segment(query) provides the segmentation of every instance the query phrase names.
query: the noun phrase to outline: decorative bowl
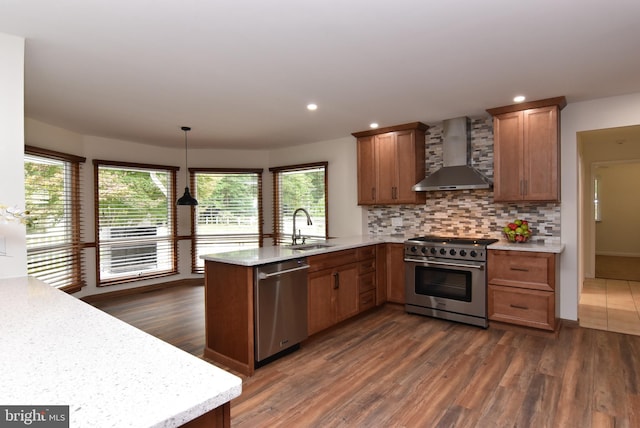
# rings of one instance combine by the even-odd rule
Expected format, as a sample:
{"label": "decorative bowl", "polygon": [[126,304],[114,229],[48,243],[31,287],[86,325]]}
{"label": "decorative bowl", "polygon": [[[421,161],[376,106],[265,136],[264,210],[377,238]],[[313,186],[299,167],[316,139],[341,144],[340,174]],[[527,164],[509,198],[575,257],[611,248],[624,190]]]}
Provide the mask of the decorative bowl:
{"label": "decorative bowl", "polygon": [[524,243],[528,241],[532,235],[532,233],[528,221],[519,219],[517,219],[512,222],[508,223],[502,230],[502,234],[509,242]]}

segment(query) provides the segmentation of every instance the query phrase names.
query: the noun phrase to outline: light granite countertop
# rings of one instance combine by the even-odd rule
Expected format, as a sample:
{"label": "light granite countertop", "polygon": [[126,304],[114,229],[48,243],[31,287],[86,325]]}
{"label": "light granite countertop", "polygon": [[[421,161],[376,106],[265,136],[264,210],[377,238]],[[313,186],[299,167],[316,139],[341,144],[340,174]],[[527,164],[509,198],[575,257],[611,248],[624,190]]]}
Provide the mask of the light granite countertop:
{"label": "light granite countertop", "polygon": [[356,236],[350,237],[329,239],[325,241],[321,241],[322,244],[328,245],[328,247],[305,250],[296,249],[286,246],[269,246],[258,248],[203,255],[200,257],[205,260],[245,266],[255,266],[297,258],[337,251],[351,249],[369,245],[373,245],[381,243],[402,243],[409,238],[402,235],[378,235],[374,236]]}
{"label": "light granite countertop", "polygon": [[499,250],[522,251],[535,252],[562,253],[564,249],[564,244],[557,242],[549,242],[532,240],[531,242],[521,243],[510,242],[506,240],[502,239],[501,240],[488,246],[487,249]]}
{"label": "light granite countertop", "polygon": [[[358,236],[329,239],[325,241],[321,241],[326,247],[303,250],[292,248],[288,246],[272,246],[202,255],[203,260],[246,266],[256,266],[276,262],[326,253],[382,243],[402,243],[416,235],[410,235],[397,234],[395,235],[380,235]],[[561,253],[564,249],[564,244],[557,242],[534,241],[527,243],[512,243],[505,240],[501,240],[488,246],[488,249],[540,252]]]}
{"label": "light granite countertop", "polygon": [[177,427],[241,395],[242,383],[240,378],[156,338],[32,277],[0,279],[0,365],[1,369],[0,398],[2,405],[70,405],[70,427]]}

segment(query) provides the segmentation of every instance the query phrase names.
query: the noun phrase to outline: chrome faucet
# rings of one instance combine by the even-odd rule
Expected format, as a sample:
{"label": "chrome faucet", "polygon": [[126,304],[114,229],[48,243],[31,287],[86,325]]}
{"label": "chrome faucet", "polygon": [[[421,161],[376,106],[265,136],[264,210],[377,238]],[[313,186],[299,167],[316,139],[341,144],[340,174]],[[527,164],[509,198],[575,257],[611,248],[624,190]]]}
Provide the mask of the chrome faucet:
{"label": "chrome faucet", "polygon": [[302,236],[299,230],[298,229],[298,233],[296,236],[296,217],[297,213],[301,211],[306,215],[307,219],[307,225],[312,225],[312,221],[310,216],[307,210],[303,208],[299,208],[294,211],[293,216],[293,228],[292,241],[292,245],[297,245],[298,241],[298,239],[302,238],[302,244],[304,244],[306,239],[306,237],[302,237]]}

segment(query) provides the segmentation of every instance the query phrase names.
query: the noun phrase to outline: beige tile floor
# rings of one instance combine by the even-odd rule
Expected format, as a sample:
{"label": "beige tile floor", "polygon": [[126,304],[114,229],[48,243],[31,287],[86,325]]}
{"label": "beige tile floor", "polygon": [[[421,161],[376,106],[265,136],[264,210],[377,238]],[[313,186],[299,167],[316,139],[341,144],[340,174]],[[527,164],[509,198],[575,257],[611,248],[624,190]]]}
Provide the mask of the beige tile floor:
{"label": "beige tile floor", "polygon": [[632,281],[596,278],[594,279],[585,279],[579,305],[579,324],[584,327],[635,335],[640,335],[640,282]]}

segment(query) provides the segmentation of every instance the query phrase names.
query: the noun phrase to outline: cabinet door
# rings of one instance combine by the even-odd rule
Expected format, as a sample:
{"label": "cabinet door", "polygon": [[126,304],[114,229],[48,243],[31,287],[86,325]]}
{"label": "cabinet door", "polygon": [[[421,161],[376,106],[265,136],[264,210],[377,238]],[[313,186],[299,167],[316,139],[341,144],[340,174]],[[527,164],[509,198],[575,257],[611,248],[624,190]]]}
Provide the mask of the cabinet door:
{"label": "cabinet door", "polygon": [[518,201],[522,200],[522,188],[524,183],[522,178],[523,158],[523,113],[519,111],[515,112],[502,114],[494,117],[494,200],[499,202],[512,201]]}
{"label": "cabinet door", "polygon": [[314,273],[310,273],[308,277],[308,334],[312,335],[329,327],[335,323],[335,318],[333,309],[334,303],[334,292],[333,288],[334,284],[333,274],[333,270],[323,270]]}
{"label": "cabinet door", "polygon": [[559,172],[559,160],[560,154],[558,140],[558,110],[557,106],[525,110],[524,115],[523,161],[524,199],[530,201],[552,201],[559,200],[558,182]]}
{"label": "cabinet door", "polygon": [[358,264],[351,264],[337,268],[334,274],[334,287],[336,295],[335,299],[336,303],[336,322],[339,322],[358,313],[359,290],[358,285]]}
{"label": "cabinet door", "polygon": [[377,184],[376,191],[377,195],[376,200],[377,204],[391,203],[395,203],[396,190],[398,179],[396,169],[396,134],[392,132],[387,133],[375,136],[376,144],[376,156]]}
{"label": "cabinet door", "polygon": [[[394,200],[395,203],[416,203],[416,192],[412,190],[412,186],[424,177],[416,177],[416,148],[415,135],[413,131],[400,131],[396,133],[395,154],[396,161],[395,165],[397,181],[395,185]],[[422,149],[424,152],[424,142]]]}
{"label": "cabinet door", "polygon": [[358,204],[363,205],[374,204],[376,200],[376,175],[377,177],[375,139],[373,135],[367,137],[362,137],[357,139],[358,185]]}
{"label": "cabinet door", "polygon": [[404,244],[387,244],[387,300],[396,303],[405,304],[405,280],[404,257]]}

